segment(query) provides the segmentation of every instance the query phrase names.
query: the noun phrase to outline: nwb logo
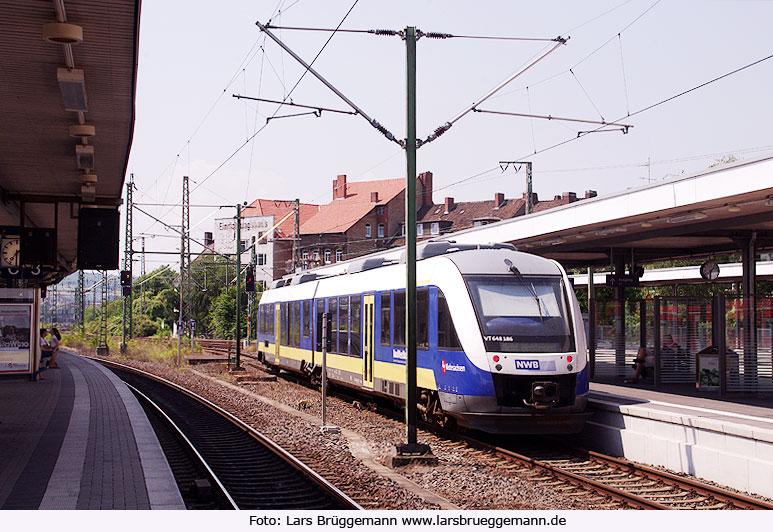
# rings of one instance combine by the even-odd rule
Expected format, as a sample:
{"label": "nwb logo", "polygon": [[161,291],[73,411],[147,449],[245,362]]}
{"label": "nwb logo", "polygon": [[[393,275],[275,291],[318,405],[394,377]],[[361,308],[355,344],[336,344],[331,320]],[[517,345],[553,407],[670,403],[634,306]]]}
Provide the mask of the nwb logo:
{"label": "nwb logo", "polygon": [[535,370],[540,370],[539,360],[516,360],[515,365],[516,369]]}

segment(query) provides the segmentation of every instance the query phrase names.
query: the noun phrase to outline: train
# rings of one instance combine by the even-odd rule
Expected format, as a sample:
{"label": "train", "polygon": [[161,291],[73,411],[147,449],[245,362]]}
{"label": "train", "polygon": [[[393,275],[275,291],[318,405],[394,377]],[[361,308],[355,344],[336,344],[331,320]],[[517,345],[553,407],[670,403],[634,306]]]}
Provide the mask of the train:
{"label": "train", "polygon": [[[558,262],[518,251],[511,244],[457,244],[452,241],[429,241],[416,246],[417,368],[417,407],[423,419],[438,424],[500,434],[568,434],[580,432],[587,417],[586,408],[589,386],[589,363],[581,311],[566,273]],[[327,381],[403,404],[406,396],[405,257],[401,257],[373,256],[346,262],[342,267],[302,271],[275,281],[263,293],[258,306],[258,359],[276,371],[285,370],[314,377],[321,375],[322,349],[326,347]],[[327,334],[323,336],[323,318],[327,313]]]}

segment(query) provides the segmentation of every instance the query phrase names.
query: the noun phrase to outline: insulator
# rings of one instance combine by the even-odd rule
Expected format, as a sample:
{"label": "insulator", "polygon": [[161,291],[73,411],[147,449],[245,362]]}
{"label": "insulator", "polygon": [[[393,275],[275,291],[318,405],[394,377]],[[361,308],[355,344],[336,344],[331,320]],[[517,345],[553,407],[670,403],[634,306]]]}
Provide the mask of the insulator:
{"label": "insulator", "polygon": [[376,29],[374,30],[369,30],[369,33],[376,34],[374,35],[389,36],[394,36],[399,34],[399,32],[395,30],[383,29]]}
{"label": "insulator", "polygon": [[423,34],[425,37],[433,39],[444,39],[453,38],[452,34],[436,32],[428,32]]}

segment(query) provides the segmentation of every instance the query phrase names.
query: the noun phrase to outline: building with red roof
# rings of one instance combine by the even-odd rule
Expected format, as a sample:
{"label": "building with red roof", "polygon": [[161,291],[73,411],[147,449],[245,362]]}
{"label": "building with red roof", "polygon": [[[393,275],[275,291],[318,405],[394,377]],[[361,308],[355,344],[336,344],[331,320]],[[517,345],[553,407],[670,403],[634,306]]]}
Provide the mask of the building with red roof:
{"label": "building with red roof", "polygon": [[[347,175],[339,175],[332,183],[332,200],[329,204],[320,206],[319,212],[300,226],[301,242],[301,260],[306,269],[371,253],[394,246],[395,242],[402,239],[405,214],[405,178],[357,182],[347,182]],[[417,177],[417,208],[432,204],[432,172],[424,172]]]}

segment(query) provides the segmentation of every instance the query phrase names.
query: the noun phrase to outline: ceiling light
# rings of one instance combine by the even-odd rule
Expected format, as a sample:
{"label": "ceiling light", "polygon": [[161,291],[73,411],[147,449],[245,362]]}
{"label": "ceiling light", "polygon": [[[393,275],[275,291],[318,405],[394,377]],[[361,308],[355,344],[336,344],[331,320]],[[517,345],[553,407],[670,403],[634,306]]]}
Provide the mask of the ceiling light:
{"label": "ceiling light", "polygon": [[82,42],[83,38],[83,31],[82,27],[74,24],[61,22],[51,22],[43,25],[43,37],[46,41],[58,44],[74,44]]}
{"label": "ceiling light", "polygon": [[66,111],[84,112],[88,111],[87,100],[86,96],[84,71],[80,69],[57,68],[57,77]]}
{"label": "ceiling light", "polygon": [[78,124],[69,126],[69,135],[73,137],[93,137],[95,134],[95,126],[91,125],[83,124]]}
{"label": "ceiling light", "polygon": [[643,228],[648,228],[653,227],[653,223],[649,222],[643,222],[639,225]]}
{"label": "ceiling light", "polygon": [[90,145],[86,146],[78,144],[77,143],[76,147],[76,157],[77,165],[79,169],[90,169],[94,168],[94,147]]}
{"label": "ceiling light", "polygon": [[700,212],[693,212],[695,213],[690,213],[673,217],[668,219],[666,223],[681,223],[689,221],[701,220],[707,218],[707,214]]}
{"label": "ceiling light", "polygon": [[600,230],[595,232],[595,236],[605,236],[610,234],[627,232],[627,228],[620,226],[612,227]]}
{"label": "ceiling light", "polygon": [[765,201],[765,205],[769,206],[773,206],[773,196],[768,196],[767,200]]}
{"label": "ceiling light", "polygon": [[81,188],[81,196],[83,201],[89,202],[93,202],[95,199],[95,192],[96,190],[94,186],[82,185]]}
{"label": "ceiling light", "polygon": [[731,205],[728,207],[728,211],[731,212],[736,213],[734,212],[739,212],[741,211],[741,207],[737,205]]}
{"label": "ceiling light", "polygon": [[82,175],[80,180],[81,184],[89,186],[94,186],[98,182],[98,178],[97,175],[93,174],[86,174]]}

